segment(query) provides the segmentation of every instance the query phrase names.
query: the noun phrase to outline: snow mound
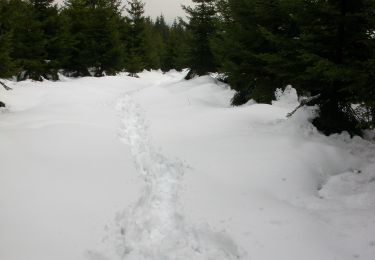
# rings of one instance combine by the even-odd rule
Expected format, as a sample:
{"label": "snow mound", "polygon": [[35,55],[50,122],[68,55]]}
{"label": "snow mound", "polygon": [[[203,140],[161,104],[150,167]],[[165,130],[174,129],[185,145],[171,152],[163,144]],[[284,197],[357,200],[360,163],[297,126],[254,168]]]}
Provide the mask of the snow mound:
{"label": "snow mound", "polygon": [[375,164],[366,166],[366,167],[363,171],[357,170],[346,172],[330,177],[327,182],[319,192],[319,194],[322,198],[332,200],[336,200],[340,201],[348,207],[367,208],[375,206]]}
{"label": "snow mound", "polygon": [[[177,160],[171,160],[156,150],[151,143],[148,133],[148,128],[141,108],[128,95],[118,102],[117,108],[122,118],[122,125],[120,131],[121,139],[129,145],[137,169],[146,183],[142,196],[131,208],[118,214],[115,222],[109,229],[108,241],[115,245],[117,256],[121,259],[132,259],[136,260],[147,259],[223,259],[243,259],[243,255],[233,240],[223,232],[214,232],[207,226],[197,228],[187,223],[179,206],[179,197],[180,183],[184,173],[184,164]],[[95,253],[91,255],[92,259],[106,259]]]}
{"label": "snow mound", "polygon": [[337,204],[340,204],[350,208],[370,208],[375,206],[375,144],[356,136],[351,138],[349,134],[345,132],[341,134],[330,135],[329,140],[336,145],[346,150],[351,154],[360,158],[362,162],[359,167],[351,170],[330,176],[326,181],[319,193],[322,198],[336,201]]}
{"label": "snow mound", "polygon": [[275,92],[275,96],[276,100],[274,101],[272,101],[272,105],[285,108],[296,108],[299,104],[297,92],[291,85],[288,85],[284,90],[284,91],[281,89],[277,89]]}

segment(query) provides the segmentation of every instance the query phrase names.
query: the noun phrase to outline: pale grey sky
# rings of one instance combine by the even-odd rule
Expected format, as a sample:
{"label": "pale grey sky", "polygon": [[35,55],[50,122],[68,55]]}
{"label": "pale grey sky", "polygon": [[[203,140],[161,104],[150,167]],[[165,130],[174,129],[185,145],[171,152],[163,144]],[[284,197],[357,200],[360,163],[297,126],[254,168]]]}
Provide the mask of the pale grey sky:
{"label": "pale grey sky", "polygon": [[[146,5],[145,7],[146,15],[152,17],[153,19],[157,16],[159,16],[162,12],[165,17],[166,21],[170,23],[173,22],[173,19],[179,16],[185,18],[185,12],[182,10],[181,5],[191,5],[193,4],[192,0],[142,0]],[[56,2],[61,4],[65,1],[63,0],[56,0]],[[126,0],[122,0],[122,2],[126,3]]]}
{"label": "pale grey sky", "polygon": [[192,1],[190,0],[143,0],[146,4],[145,8],[146,14],[147,15],[152,17],[153,18],[163,13],[167,21],[167,22],[171,22],[175,18],[179,16],[185,17],[185,12],[182,10],[181,5],[192,5]]}

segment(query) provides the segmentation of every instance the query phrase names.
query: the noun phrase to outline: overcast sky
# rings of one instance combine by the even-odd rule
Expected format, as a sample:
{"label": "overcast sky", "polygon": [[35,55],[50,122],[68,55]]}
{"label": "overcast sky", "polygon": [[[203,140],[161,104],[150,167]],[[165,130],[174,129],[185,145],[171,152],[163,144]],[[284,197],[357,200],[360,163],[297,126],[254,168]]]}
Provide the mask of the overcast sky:
{"label": "overcast sky", "polygon": [[[172,23],[174,19],[175,18],[179,16],[185,18],[185,12],[182,10],[181,5],[192,5],[192,0],[141,0],[146,4],[145,9],[145,15],[148,16],[152,17],[153,19],[158,16],[162,13],[165,17],[167,22]],[[61,4],[65,1],[63,0],[55,0],[57,3]],[[123,3],[126,3],[126,0],[122,0]]]}
{"label": "overcast sky", "polygon": [[182,3],[184,5],[191,5],[193,1],[189,0],[143,0],[146,4],[145,8],[146,14],[147,15],[152,17],[153,18],[163,13],[167,21],[169,22],[173,21],[173,19],[179,16],[181,16],[185,17],[185,14],[181,7]]}

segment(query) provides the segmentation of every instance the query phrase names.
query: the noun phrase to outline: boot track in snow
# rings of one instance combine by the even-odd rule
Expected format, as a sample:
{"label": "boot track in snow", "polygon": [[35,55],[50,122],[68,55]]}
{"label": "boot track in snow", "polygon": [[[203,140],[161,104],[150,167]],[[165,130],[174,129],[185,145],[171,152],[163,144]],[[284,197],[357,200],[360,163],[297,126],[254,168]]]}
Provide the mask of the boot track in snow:
{"label": "boot track in snow", "polygon": [[180,184],[184,174],[184,166],[181,162],[167,158],[154,148],[149,136],[147,124],[142,109],[134,101],[130,95],[126,95],[117,103],[117,109],[121,118],[120,139],[130,146],[131,153],[137,169],[142,176],[146,184],[142,195],[138,202],[125,211],[117,216],[116,221],[110,232],[111,240],[115,247],[119,259],[132,259],[136,260],[147,259],[163,260],[182,259],[247,259],[244,254],[231,239],[223,232],[214,232],[206,225],[200,228],[194,227],[186,222],[178,204]]}

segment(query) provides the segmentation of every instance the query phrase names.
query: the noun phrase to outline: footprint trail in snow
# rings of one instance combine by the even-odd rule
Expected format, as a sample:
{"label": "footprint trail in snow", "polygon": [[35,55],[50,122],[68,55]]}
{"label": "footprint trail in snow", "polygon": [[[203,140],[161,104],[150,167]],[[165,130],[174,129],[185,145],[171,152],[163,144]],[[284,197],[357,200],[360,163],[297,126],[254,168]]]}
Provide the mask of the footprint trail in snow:
{"label": "footprint trail in snow", "polygon": [[117,106],[122,122],[120,130],[120,138],[130,146],[131,153],[137,169],[145,181],[146,185],[139,201],[127,210],[117,216],[115,224],[110,230],[110,239],[114,245],[119,259],[149,260],[196,259],[247,259],[246,255],[237,246],[226,234],[212,231],[208,226],[198,228],[186,223],[178,203],[180,184],[184,174],[184,166],[181,162],[167,158],[154,148],[149,136],[147,124],[142,110],[134,101],[131,96],[127,95],[119,101]]}

